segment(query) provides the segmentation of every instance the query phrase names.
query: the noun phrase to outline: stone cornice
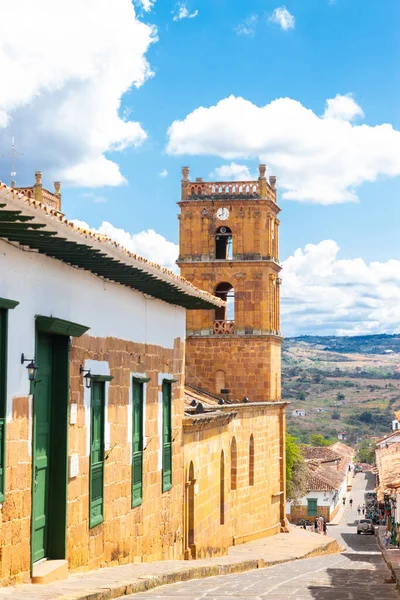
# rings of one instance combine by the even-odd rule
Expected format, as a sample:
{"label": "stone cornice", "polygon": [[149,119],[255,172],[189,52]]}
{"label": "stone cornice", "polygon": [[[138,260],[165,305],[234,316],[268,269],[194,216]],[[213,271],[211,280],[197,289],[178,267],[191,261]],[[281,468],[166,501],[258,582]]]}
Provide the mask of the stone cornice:
{"label": "stone cornice", "polygon": [[236,264],[244,264],[248,265],[255,266],[265,263],[266,264],[273,265],[280,271],[282,267],[278,259],[274,258],[266,259],[241,259],[221,260],[223,259],[201,260],[194,259],[187,260],[178,258],[176,262],[177,265],[191,265],[195,264],[200,266],[213,264],[219,266],[225,266]]}
{"label": "stone cornice", "polygon": [[283,342],[284,338],[280,333],[276,334],[275,333],[255,334],[225,334],[227,335],[219,334],[215,334],[191,333],[187,332],[187,338],[193,339],[208,338],[213,338],[226,340],[241,339],[241,340],[248,339],[248,340],[256,338],[264,339],[267,338],[274,338],[277,340]]}
{"label": "stone cornice", "polygon": [[[193,414],[195,415],[185,416],[182,421],[184,434],[185,433],[223,426],[229,424],[236,416],[238,412],[226,411],[220,411],[220,405],[217,410],[203,413],[199,415]],[[227,406],[226,408],[231,408]]]}

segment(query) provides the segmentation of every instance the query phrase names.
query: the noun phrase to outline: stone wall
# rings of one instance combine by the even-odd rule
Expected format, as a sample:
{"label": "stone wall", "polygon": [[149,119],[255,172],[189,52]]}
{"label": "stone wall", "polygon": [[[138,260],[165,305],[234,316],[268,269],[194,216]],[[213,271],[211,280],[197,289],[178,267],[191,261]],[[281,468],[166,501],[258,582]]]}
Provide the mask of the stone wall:
{"label": "stone wall", "polygon": [[[68,480],[67,529],[67,557],[70,571],[81,571],[124,563],[183,558],[183,453],[182,442],[184,342],[176,338],[173,349],[166,349],[156,345],[140,344],[113,338],[95,338],[85,334],[80,338],[72,338],[70,370],[70,402],[78,405],[76,424],[68,426],[68,455],[79,453],[79,475]],[[30,397],[13,397],[12,402],[12,419],[6,426],[6,496],[0,511],[0,586],[30,581],[31,498],[32,474],[31,470],[32,414]],[[104,484],[104,522],[89,530],[89,456],[87,450],[89,430],[85,412],[83,379],[78,370],[85,360],[106,361],[114,379],[110,382],[106,415],[106,422],[110,435],[109,449],[106,453]],[[146,438],[143,469],[143,504],[131,509],[131,445],[128,441],[129,429],[129,404],[131,373],[144,373],[151,379],[146,385],[146,418],[144,434]],[[168,373],[179,382],[173,384],[172,421],[173,452],[172,489],[162,494],[160,459],[161,430],[160,419],[160,373]]]}
{"label": "stone wall", "polygon": [[330,507],[328,506],[317,506],[317,517],[313,517],[308,515],[308,506],[291,506],[291,512],[288,516],[288,518],[291,523],[298,523],[300,519],[307,519],[314,522],[316,518],[322,516],[326,522],[329,522],[331,518]]}
{"label": "stone wall", "polygon": [[280,340],[276,338],[269,338],[252,336],[248,338],[244,336],[219,337],[213,336],[212,338],[204,337],[188,337],[186,344],[186,382],[211,392],[219,394],[221,379],[217,378],[217,372],[223,372],[224,387],[230,390],[230,398],[241,400],[246,396],[252,401],[270,401],[279,400],[281,396],[281,367]]}
{"label": "stone wall", "polygon": [[31,396],[27,397],[13,397],[12,402],[12,421],[7,423],[6,430],[6,477],[5,500],[0,509],[0,585],[12,585],[29,581],[30,577],[31,493],[32,468],[31,445],[31,435],[29,429],[31,425]]}
{"label": "stone wall", "polygon": [[[282,421],[285,409],[284,405],[270,406],[253,404],[224,406],[220,416],[214,418],[208,414],[204,417],[187,418],[184,422],[185,474],[187,489],[191,484],[190,472],[192,463],[195,482],[194,507],[194,554],[197,558],[224,555],[229,546],[280,532],[285,498],[280,456],[284,456],[284,448],[280,448]],[[222,451],[224,462],[224,518],[221,524],[221,461]],[[251,435],[253,439],[253,478],[251,474],[250,441]],[[188,529],[188,490],[186,496],[186,534]],[[186,546],[192,549],[185,535]]]}

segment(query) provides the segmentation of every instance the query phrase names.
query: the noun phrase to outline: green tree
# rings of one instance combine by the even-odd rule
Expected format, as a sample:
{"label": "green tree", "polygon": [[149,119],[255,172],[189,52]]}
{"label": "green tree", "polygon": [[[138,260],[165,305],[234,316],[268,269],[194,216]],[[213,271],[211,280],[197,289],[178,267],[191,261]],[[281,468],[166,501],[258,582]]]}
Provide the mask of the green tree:
{"label": "green tree", "polygon": [[359,462],[371,464],[375,464],[375,445],[367,439],[365,439],[360,442],[358,450],[358,458]]}
{"label": "green tree", "polygon": [[305,401],[306,397],[306,395],[304,391],[299,391],[297,395],[298,400],[303,401]]}
{"label": "green tree", "polygon": [[332,413],[331,418],[334,420],[340,420],[341,416],[339,412],[340,411],[334,410]]}
{"label": "green tree", "polygon": [[286,432],[286,481],[287,499],[293,501],[297,500],[305,495],[307,491],[307,483],[306,478],[307,468],[299,445],[296,438]]}
{"label": "green tree", "polygon": [[312,434],[310,438],[310,444],[313,446],[328,446],[334,443],[327,439],[321,434]]}
{"label": "green tree", "polygon": [[339,392],[337,394],[337,400],[340,401],[341,401],[345,399],[345,395],[343,393]]}
{"label": "green tree", "polygon": [[363,411],[359,416],[359,420],[365,423],[369,424],[373,422],[373,416],[371,412],[369,411]]}

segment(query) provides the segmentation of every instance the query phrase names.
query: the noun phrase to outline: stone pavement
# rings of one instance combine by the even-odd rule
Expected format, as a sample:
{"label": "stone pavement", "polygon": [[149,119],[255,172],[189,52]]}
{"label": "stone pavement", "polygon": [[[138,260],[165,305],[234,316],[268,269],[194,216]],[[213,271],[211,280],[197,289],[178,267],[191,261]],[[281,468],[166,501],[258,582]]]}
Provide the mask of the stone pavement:
{"label": "stone pavement", "polygon": [[[143,592],[152,588],[171,583],[248,571],[316,555],[336,553],[341,549],[335,539],[308,532],[300,528],[290,527],[290,533],[273,536],[237,546],[231,547],[227,556],[217,558],[191,561],[169,561],[123,565],[84,573],[73,574],[66,580],[46,585],[25,585],[0,589],[0,600],[44,600],[55,598],[59,600],[107,600],[133,593]],[[197,586],[200,582],[194,582]]]}
{"label": "stone pavement", "polygon": [[355,477],[354,485],[351,495],[353,499],[353,508],[347,503],[339,524],[329,526],[328,531],[344,549],[341,554],[314,557],[244,573],[168,585],[156,590],[132,596],[132,600],[225,600],[322,600],[399,600],[400,596],[392,577],[391,573],[384,561],[375,536],[357,534],[356,523],[358,518],[357,507],[362,501],[366,490],[374,489],[374,477],[370,474],[360,474]]}
{"label": "stone pavement", "polygon": [[392,546],[387,550],[384,549],[384,534],[386,530],[386,526],[382,526],[378,528],[377,536],[378,542],[382,552],[382,554],[396,581],[400,590],[400,549]]}

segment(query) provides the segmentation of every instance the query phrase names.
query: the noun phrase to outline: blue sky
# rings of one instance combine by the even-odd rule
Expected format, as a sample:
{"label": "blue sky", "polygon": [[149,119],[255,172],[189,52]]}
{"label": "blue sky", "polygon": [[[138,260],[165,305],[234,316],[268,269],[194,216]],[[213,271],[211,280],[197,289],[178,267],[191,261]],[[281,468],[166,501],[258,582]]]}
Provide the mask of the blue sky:
{"label": "blue sky", "polygon": [[[76,0],[65,4],[65,18],[46,12],[48,36],[57,22],[64,45],[54,51],[54,61],[37,49],[37,79],[32,83],[22,56],[31,90],[27,97],[23,85],[11,98],[0,94],[0,144],[5,154],[12,134],[16,135],[17,149],[24,154],[17,161],[17,184],[31,184],[34,170],[42,168],[48,188],[55,177],[67,182],[63,187],[63,207],[68,217],[84,221],[96,229],[105,221],[132,235],[151,229],[175,244],[178,240],[177,206],[180,190],[180,166],[189,164],[192,176],[208,177],[213,170],[233,162],[254,173],[261,158],[267,163],[280,144],[276,140],[272,149],[267,134],[251,154],[252,142],[274,117],[263,118],[259,109],[278,99],[289,98],[301,107],[279,105],[277,127],[291,129],[282,142],[284,165],[272,158],[272,165],[278,165],[278,187],[282,181],[287,188],[280,189],[281,223],[281,260],[290,259],[288,290],[303,308],[289,316],[303,322],[302,328],[286,328],[290,334],[311,330],[324,333],[396,331],[400,328],[400,314],[393,314],[399,285],[393,264],[391,304],[383,306],[386,316],[354,312],[362,291],[353,288],[353,299],[343,298],[343,313],[337,326],[329,324],[326,315],[320,321],[304,317],[314,309],[299,289],[299,268],[307,269],[308,295],[314,295],[312,252],[304,248],[332,239],[339,248],[331,253],[324,295],[353,283],[338,274],[344,261],[364,261],[369,273],[362,285],[372,284],[370,262],[389,263],[400,258],[398,137],[390,131],[379,137],[371,130],[365,148],[358,149],[359,176],[352,174],[352,152],[336,167],[341,150],[332,125],[325,145],[336,144],[331,165],[321,165],[321,179],[327,171],[329,177],[316,189],[314,180],[319,167],[317,150],[304,168],[307,189],[300,192],[302,171],[294,173],[294,200],[283,198],[291,183],[294,144],[300,153],[312,155],[312,145],[324,143],[324,129],[313,137],[302,122],[308,110],[316,123],[325,112],[327,99],[350,98],[354,110],[346,125],[349,129],[364,124],[374,128],[384,123],[399,131],[399,91],[400,73],[398,24],[400,20],[399,0],[288,0],[284,5],[275,0],[189,0],[181,4],[168,0],[137,0],[133,6],[126,0],[115,0],[111,19],[106,1],[88,2],[98,9],[93,26],[100,32],[88,34],[91,48],[74,29],[73,13],[87,23],[92,17]],[[232,129],[228,120],[220,127],[211,126],[211,112],[204,115],[204,132],[201,149],[187,118],[192,114],[199,124],[198,107],[212,108],[231,96],[247,100],[256,117],[243,142],[244,154],[227,157],[241,109],[231,104]],[[96,152],[119,166],[119,173],[97,177],[101,164],[82,182],[82,155],[94,157]],[[326,204],[324,185],[349,177],[350,184],[344,188],[359,199],[357,203],[339,197]],[[119,118],[137,124],[119,135],[112,136],[119,125],[111,114],[120,100]],[[168,130],[175,121],[182,122],[184,142],[175,142],[173,153]],[[292,20],[286,30],[273,15],[285,8]],[[8,183],[10,167],[6,158],[0,160],[0,179]],[[307,257],[303,268],[292,257],[299,247]],[[12,19],[13,3],[0,0]],[[108,28],[111,33],[107,45],[100,34]],[[371,311],[382,308],[379,299],[373,299]],[[104,119],[106,135],[102,132],[102,110],[111,116]],[[174,20],[180,7],[188,17]],[[365,172],[377,170],[371,183]],[[71,93],[77,102],[66,105]],[[9,116],[2,124],[1,109]],[[239,133],[232,144],[240,147]],[[13,57],[4,41],[3,51]],[[293,140],[290,131],[300,129]],[[46,9],[47,0],[37,0]],[[153,252],[144,245],[143,254]],[[307,201],[311,187],[315,194]],[[145,60],[153,73],[149,76]]]}

